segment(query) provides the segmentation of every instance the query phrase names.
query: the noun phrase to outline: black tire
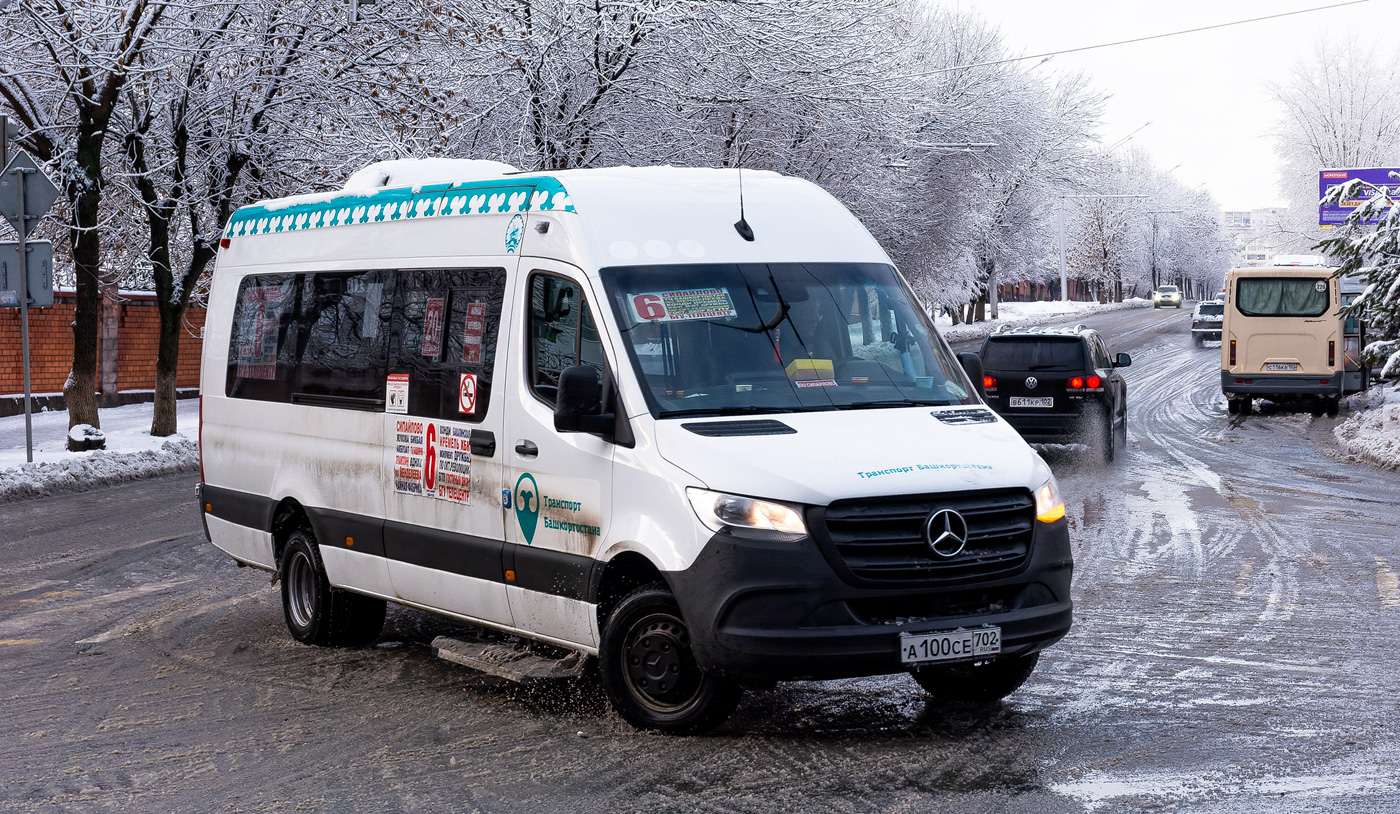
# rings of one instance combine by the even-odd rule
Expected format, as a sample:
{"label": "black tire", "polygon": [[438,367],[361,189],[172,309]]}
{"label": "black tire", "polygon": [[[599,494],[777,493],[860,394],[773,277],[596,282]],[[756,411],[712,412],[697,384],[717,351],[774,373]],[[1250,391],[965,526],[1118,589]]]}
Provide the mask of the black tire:
{"label": "black tire", "polygon": [[1193,334],[1193,343],[1195,347],[1200,348],[1204,347],[1204,337],[1198,334]]}
{"label": "black tire", "polygon": [[1253,413],[1253,398],[1246,397],[1238,400],[1239,408],[1239,413],[1242,415],[1249,415]]}
{"label": "black tire", "polygon": [[280,566],[281,593],[286,624],[294,639],[306,644],[333,646],[362,646],[375,642],[383,628],[386,608],[385,601],[333,588],[328,581],[315,539],[308,529],[298,529],[291,534],[282,555]]}
{"label": "black tire", "polygon": [[1118,450],[1126,452],[1128,444],[1128,432],[1127,419],[1126,396],[1121,401],[1122,416],[1118,431]]}
{"label": "black tire", "polygon": [[1240,400],[1231,398],[1227,398],[1227,409],[1228,413],[1233,415],[1240,413]]}
{"label": "black tire", "polygon": [[1022,686],[1031,675],[1038,661],[1038,653],[1027,656],[998,658],[992,660],[935,667],[925,667],[910,671],[913,678],[928,694],[941,699],[984,703],[1001,700]]}
{"label": "black tire", "polygon": [[1340,398],[1330,398],[1326,400],[1326,415],[1330,418],[1335,418],[1338,416],[1340,407]]}
{"label": "black tire", "polygon": [[723,722],[736,708],[742,691],[735,682],[701,671],[690,648],[688,628],[672,595],[664,586],[654,584],[638,588],[622,599],[605,620],[601,638],[598,673],[604,692],[619,715],[634,727],[684,735],[706,732]]}
{"label": "black tire", "polygon": [[1116,434],[1112,418],[1112,406],[1104,408],[1096,415],[1089,418],[1089,442],[1090,452],[1099,456],[1104,463],[1110,463],[1114,460],[1116,451]]}

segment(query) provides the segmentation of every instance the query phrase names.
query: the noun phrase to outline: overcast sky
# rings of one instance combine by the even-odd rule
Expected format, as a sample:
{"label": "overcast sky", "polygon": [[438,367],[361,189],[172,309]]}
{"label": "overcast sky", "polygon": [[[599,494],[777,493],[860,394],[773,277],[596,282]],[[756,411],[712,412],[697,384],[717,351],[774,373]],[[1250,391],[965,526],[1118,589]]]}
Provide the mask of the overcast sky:
{"label": "overcast sky", "polygon": [[[1272,144],[1278,115],[1264,84],[1281,76],[1299,59],[1310,53],[1320,31],[1373,43],[1382,34],[1400,44],[1400,0],[1369,0],[1355,5],[1151,41],[1057,56],[1036,70],[1085,70],[1099,89],[1111,94],[1101,135],[1107,146],[1149,122],[1131,141],[1148,149],[1161,171],[1176,168],[1172,174],[1191,187],[1204,182],[1225,210],[1282,205]],[[1119,0],[931,0],[937,4],[974,11],[1002,30],[1010,47],[1019,53],[1036,54],[1335,4],[1338,0],[1175,0],[1147,3]]]}

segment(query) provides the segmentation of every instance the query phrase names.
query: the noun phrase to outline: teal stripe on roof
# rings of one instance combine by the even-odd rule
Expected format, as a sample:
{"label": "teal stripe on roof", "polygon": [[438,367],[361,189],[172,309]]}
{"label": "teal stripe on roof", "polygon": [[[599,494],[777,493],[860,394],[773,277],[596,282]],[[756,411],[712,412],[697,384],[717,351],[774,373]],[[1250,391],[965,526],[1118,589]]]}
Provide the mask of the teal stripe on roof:
{"label": "teal stripe on roof", "polygon": [[225,235],[231,237],[324,228],[336,226],[426,218],[549,211],[575,211],[567,192],[557,179],[549,176],[533,176],[519,178],[423,185],[416,192],[406,187],[359,193],[351,192],[326,201],[298,204],[270,210],[260,205],[239,208],[230,219]]}

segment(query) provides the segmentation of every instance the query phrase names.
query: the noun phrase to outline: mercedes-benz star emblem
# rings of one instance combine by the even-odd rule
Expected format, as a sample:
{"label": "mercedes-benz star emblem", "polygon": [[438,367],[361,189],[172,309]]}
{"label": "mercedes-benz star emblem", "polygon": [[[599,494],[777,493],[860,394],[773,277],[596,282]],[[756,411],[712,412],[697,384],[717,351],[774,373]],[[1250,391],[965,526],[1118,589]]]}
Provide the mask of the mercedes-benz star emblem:
{"label": "mercedes-benz star emblem", "polygon": [[926,538],[932,551],[941,557],[952,558],[959,554],[966,545],[968,534],[967,523],[963,516],[955,510],[943,509],[931,513],[926,524]]}
{"label": "mercedes-benz star emblem", "polygon": [[1025,381],[1025,386],[1029,389],[1034,389],[1038,386],[1038,381],[1036,377],[1030,375]]}

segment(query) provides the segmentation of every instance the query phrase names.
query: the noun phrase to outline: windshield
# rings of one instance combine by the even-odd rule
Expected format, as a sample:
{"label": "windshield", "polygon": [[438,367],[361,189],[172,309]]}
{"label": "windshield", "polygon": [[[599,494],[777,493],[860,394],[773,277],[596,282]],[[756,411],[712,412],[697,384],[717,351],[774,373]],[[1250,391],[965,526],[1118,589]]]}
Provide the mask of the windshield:
{"label": "windshield", "polygon": [[892,267],[876,264],[831,264],[710,264],[616,267],[601,270],[604,287],[651,411],[655,417],[785,412],[891,406],[977,404],[966,377]]}
{"label": "windshield", "polygon": [[982,354],[984,369],[998,371],[1056,371],[1083,370],[1086,365],[1082,342],[1077,338],[993,338],[987,342]]}
{"label": "windshield", "polygon": [[1158,291],[1163,294],[1173,294],[1178,293],[1178,288],[1175,286],[1161,286]]}

